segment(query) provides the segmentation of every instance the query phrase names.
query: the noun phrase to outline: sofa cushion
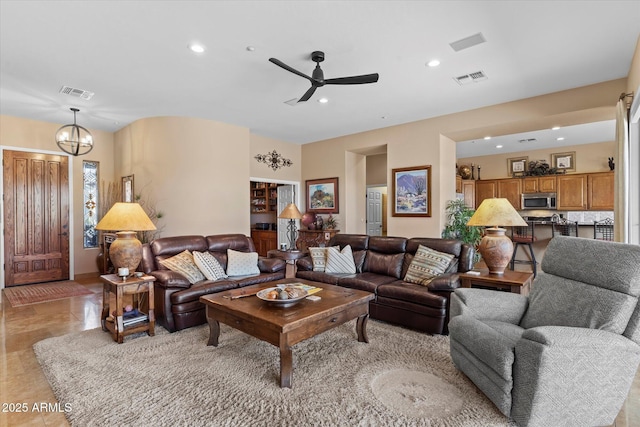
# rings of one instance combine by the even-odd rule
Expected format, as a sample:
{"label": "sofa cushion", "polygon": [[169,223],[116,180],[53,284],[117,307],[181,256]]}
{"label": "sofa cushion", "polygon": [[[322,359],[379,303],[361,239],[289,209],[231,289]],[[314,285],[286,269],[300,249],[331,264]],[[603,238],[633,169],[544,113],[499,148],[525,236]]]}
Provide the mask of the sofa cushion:
{"label": "sofa cushion", "polygon": [[407,301],[411,303],[434,307],[442,309],[446,308],[447,304],[446,298],[429,292],[424,286],[399,281],[395,281],[387,284],[382,284],[377,288],[376,293],[379,298],[387,298],[393,300]]}
{"label": "sofa cushion", "polygon": [[377,287],[383,284],[397,280],[392,277],[373,273],[365,272],[354,275],[349,275],[339,278],[337,284],[340,286],[367,291],[375,294]]}
{"label": "sofa cushion", "polygon": [[372,251],[368,251],[363,270],[368,272],[385,275],[398,279],[401,278],[402,268],[405,254],[403,253],[405,252],[392,254],[380,253]]}
{"label": "sofa cushion", "polygon": [[408,269],[404,279],[406,282],[419,284],[426,286],[435,277],[445,272],[453,259],[454,255],[437,251],[423,245],[419,245],[415,255]]}
{"label": "sofa cushion", "polygon": [[217,280],[223,278],[227,278],[227,275],[222,267],[215,257],[214,257],[208,252],[202,252],[194,251],[193,254],[194,261],[197,266],[200,270],[205,276],[209,280]]}
{"label": "sofa cushion", "polygon": [[244,276],[259,275],[260,271],[258,267],[258,252],[241,252],[230,249],[227,249],[227,269],[226,274],[229,276]]}
{"label": "sofa cushion", "polygon": [[191,284],[196,283],[205,279],[205,277],[195,263],[192,255],[187,249],[177,255],[160,261],[163,266],[173,271],[183,274]]}
{"label": "sofa cushion", "polygon": [[330,273],[343,273],[356,274],[356,268],[352,252],[350,245],[346,245],[341,251],[333,247],[328,248],[325,272]]}

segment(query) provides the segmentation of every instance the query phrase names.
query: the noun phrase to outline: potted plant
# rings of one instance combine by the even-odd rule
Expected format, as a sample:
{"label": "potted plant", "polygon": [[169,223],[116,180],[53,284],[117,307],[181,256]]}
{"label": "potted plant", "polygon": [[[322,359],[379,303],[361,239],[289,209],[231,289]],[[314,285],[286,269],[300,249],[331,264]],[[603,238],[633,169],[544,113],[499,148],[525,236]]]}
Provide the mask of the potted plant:
{"label": "potted plant", "polygon": [[[457,239],[469,244],[476,248],[482,238],[482,227],[468,226],[466,224],[475,212],[475,210],[471,209],[465,205],[464,200],[460,199],[447,201],[446,212],[448,223],[445,227],[442,233],[442,238]],[[474,262],[478,262],[480,258],[480,254],[476,251],[474,258]]]}

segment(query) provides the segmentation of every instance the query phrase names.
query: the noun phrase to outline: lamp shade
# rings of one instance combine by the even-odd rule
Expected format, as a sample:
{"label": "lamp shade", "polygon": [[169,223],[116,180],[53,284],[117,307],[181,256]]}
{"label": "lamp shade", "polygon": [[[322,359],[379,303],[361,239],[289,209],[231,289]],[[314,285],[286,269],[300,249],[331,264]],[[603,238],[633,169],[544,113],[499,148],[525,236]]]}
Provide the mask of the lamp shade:
{"label": "lamp shade", "polygon": [[123,230],[132,231],[145,231],[156,230],[156,227],[142,208],[138,203],[133,203],[117,202],[112,207],[104,216],[95,227],[97,230],[112,231],[119,231]]}
{"label": "lamp shade", "polygon": [[138,203],[131,203],[117,202],[112,207],[96,226],[98,230],[118,231],[116,234],[116,239],[109,248],[109,256],[113,264],[116,269],[125,268],[130,272],[135,272],[142,258],[142,244],[137,238],[136,231],[144,231],[155,230],[156,227],[142,208]]}
{"label": "lamp shade", "polygon": [[503,198],[490,198],[483,201],[468,222],[466,226],[487,226],[491,227],[508,226],[527,226],[527,224],[507,199]]}
{"label": "lamp shade", "polygon": [[297,207],[294,203],[289,203],[283,210],[278,217],[278,218],[285,219],[301,219],[303,215],[301,213]]}
{"label": "lamp shade", "polygon": [[513,252],[513,243],[505,233],[507,231],[499,226],[527,226],[527,224],[507,199],[501,198],[491,198],[483,201],[474,214],[467,223],[468,226],[485,226],[490,228],[485,229],[485,234],[480,243],[478,249],[491,274],[502,275],[512,256]]}

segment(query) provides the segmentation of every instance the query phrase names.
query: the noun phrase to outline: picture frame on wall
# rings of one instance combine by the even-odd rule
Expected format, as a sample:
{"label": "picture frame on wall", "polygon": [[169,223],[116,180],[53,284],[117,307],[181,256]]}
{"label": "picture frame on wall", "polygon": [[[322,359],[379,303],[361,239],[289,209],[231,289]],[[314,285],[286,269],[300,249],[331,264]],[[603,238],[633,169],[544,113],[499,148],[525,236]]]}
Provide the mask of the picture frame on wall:
{"label": "picture frame on wall", "polygon": [[571,151],[573,152],[553,153],[551,155],[551,167],[555,168],[561,172],[575,172],[576,168],[576,151]]}
{"label": "picture frame on wall", "polygon": [[134,174],[122,177],[122,202],[134,202]]}
{"label": "picture frame on wall", "polygon": [[392,191],[393,201],[392,216],[397,217],[431,217],[432,213],[431,204],[431,165],[392,169]]}
{"label": "picture frame on wall", "polygon": [[324,213],[328,214],[339,213],[339,200],[338,177],[334,177],[332,178],[328,178],[309,180],[305,181],[307,193],[306,210],[308,212],[323,214]]}
{"label": "picture frame on wall", "polygon": [[523,157],[509,158],[507,160],[508,176],[514,176],[512,177],[520,176],[524,176],[528,168],[528,155]]}

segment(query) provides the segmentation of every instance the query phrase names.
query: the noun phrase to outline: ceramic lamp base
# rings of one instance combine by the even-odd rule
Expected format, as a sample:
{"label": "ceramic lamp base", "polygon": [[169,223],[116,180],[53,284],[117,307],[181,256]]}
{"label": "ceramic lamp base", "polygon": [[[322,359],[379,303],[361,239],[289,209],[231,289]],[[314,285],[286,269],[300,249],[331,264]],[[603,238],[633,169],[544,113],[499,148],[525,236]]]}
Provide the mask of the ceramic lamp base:
{"label": "ceramic lamp base", "polygon": [[481,241],[478,248],[481,255],[491,274],[500,275],[504,274],[505,269],[511,260],[513,252],[513,244],[510,238],[505,234],[506,230],[502,228],[486,228],[485,235]]}
{"label": "ceramic lamp base", "polygon": [[137,233],[132,231],[122,231],[116,233],[117,238],[112,243],[109,249],[109,256],[116,270],[119,268],[128,268],[129,272],[135,272],[142,258],[142,244],[137,238]]}

